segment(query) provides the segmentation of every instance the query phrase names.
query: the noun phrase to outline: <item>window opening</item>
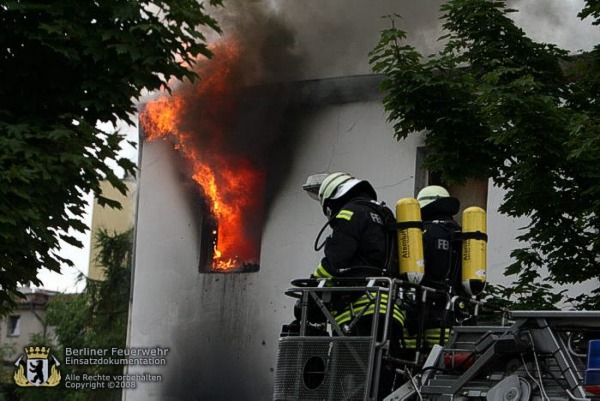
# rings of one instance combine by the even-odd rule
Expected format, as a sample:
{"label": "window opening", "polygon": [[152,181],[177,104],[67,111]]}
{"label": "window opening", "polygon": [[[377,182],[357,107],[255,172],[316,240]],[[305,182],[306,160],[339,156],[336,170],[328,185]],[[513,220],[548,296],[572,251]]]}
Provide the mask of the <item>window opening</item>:
{"label": "window opening", "polygon": [[20,320],[21,322],[20,316],[16,315],[11,315],[8,320],[7,335],[10,336],[19,336],[20,332]]}

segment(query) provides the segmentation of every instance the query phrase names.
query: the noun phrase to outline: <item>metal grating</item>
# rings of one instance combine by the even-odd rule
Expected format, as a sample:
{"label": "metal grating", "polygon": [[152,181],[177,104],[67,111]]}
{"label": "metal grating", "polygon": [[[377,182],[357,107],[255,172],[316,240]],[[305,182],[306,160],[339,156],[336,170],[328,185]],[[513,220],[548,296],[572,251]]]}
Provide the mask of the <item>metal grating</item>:
{"label": "metal grating", "polygon": [[285,337],[280,338],[273,401],[361,401],[366,399],[367,382],[369,373],[368,364],[373,347],[372,337]]}

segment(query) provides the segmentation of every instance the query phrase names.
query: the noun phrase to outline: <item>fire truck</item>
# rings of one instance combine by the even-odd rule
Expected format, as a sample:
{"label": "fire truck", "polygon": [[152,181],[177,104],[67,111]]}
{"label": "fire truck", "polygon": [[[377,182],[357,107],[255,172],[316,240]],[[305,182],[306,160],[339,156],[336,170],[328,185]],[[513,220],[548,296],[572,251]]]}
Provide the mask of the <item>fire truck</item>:
{"label": "fire truck", "polygon": [[[365,271],[364,277],[339,277],[328,279],[296,279],[284,293],[296,299],[300,317],[297,329],[292,332],[284,327],[279,342],[274,385],[273,401],[404,401],[412,400],[467,401],[471,400],[502,401],[568,401],[600,400],[600,311],[520,311],[498,310],[491,314],[483,313],[487,305],[476,296],[466,297],[419,284],[419,264],[407,267],[400,265],[405,274],[398,277],[385,277]],[[439,343],[431,344],[427,341],[425,324],[429,299],[441,297],[445,300],[445,318],[439,328]],[[360,296],[368,300],[368,304],[352,315],[352,319],[340,325],[335,322],[336,306],[343,298],[354,299]],[[393,333],[393,310],[399,308],[411,312],[407,317],[415,330],[412,346],[408,347],[404,333]],[[355,335],[352,329],[362,319],[371,319],[371,335]],[[416,224],[401,224],[398,229],[399,241],[410,241],[409,235],[400,231],[418,228]],[[393,341],[401,342],[401,352],[394,352]],[[473,241],[484,241],[483,235],[467,236]],[[399,242],[398,248],[411,249],[414,245]],[[394,379],[391,383],[382,378],[390,376],[390,370]],[[399,223],[403,214],[397,210]]]}

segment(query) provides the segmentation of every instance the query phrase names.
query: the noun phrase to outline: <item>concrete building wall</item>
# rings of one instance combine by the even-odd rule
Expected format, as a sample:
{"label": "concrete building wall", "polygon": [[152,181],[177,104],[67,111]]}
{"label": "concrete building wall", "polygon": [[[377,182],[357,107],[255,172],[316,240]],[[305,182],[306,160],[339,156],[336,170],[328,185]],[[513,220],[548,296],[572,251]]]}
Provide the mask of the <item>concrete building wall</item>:
{"label": "concrete building wall", "polygon": [[[347,171],[372,181],[382,199],[393,206],[398,198],[414,195],[416,150],[421,141],[417,135],[402,143],[394,140],[379,99],[333,103],[294,112],[295,124],[300,133],[289,172],[268,214],[263,233],[259,273],[201,274],[198,270],[201,219],[196,192],[181,166],[178,155],[167,142],[144,143],[141,148],[141,167],[136,235],[135,262],[129,341],[131,347],[169,347],[168,365],[156,367],[130,367],[129,372],[161,374],[162,383],[140,383],[137,389],[124,393],[127,401],[158,400],[170,401],[203,400],[269,400],[272,391],[278,336],[282,325],[291,320],[293,300],[283,295],[292,278],[308,277],[322,256],[312,250],[315,237],[325,221],[319,205],[305,194],[301,187],[308,175],[328,171]],[[496,266],[506,262],[513,225],[508,222],[499,224],[504,231],[493,239],[499,243],[490,247],[490,265]],[[490,190],[490,208],[498,204],[497,194]],[[490,227],[495,227],[502,218],[492,212]],[[490,272],[494,278],[500,275]]]}

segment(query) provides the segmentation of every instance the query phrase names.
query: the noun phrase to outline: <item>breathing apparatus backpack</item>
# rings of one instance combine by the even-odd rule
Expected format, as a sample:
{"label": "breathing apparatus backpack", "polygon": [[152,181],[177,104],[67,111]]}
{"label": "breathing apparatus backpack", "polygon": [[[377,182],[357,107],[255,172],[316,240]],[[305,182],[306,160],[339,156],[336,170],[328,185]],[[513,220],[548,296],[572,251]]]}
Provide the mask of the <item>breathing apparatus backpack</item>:
{"label": "breathing apparatus backpack", "polygon": [[440,288],[440,286],[449,286],[453,293],[462,292],[461,275],[461,227],[453,220],[434,220],[424,222],[423,227],[424,231],[423,240],[425,262],[426,268],[422,279],[421,284],[436,288]]}
{"label": "breathing apparatus backpack", "polygon": [[[437,283],[452,287],[454,294],[466,294],[470,296],[479,295],[485,287],[486,279],[486,251],[487,245],[486,222],[486,212],[480,207],[468,207],[462,213],[463,229],[452,219],[421,222],[420,206],[415,198],[403,198],[396,204],[396,220],[398,257],[400,277],[412,283],[430,285]],[[423,241],[427,242],[425,247]]]}
{"label": "breathing apparatus backpack", "polygon": [[398,267],[397,248],[398,244],[395,232],[396,217],[390,208],[383,202],[378,202],[373,200],[357,199],[351,202],[365,205],[372,209],[381,219],[381,223],[385,230],[385,249],[386,259],[383,268],[384,275],[390,277],[397,278],[398,276],[397,265]]}
{"label": "breathing apparatus backpack", "polygon": [[[464,210],[462,215],[463,229],[451,218],[422,222],[420,206],[415,198],[403,198],[396,204],[396,210],[398,237],[398,253],[400,278],[409,282],[435,288],[447,294],[433,293],[429,295],[433,304],[430,309],[444,309],[447,300],[457,295],[466,298],[479,295],[485,286],[486,276],[486,246],[487,240],[485,211],[478,207],[470,207]],[[435,298],[440,298],[434,303]]]}

